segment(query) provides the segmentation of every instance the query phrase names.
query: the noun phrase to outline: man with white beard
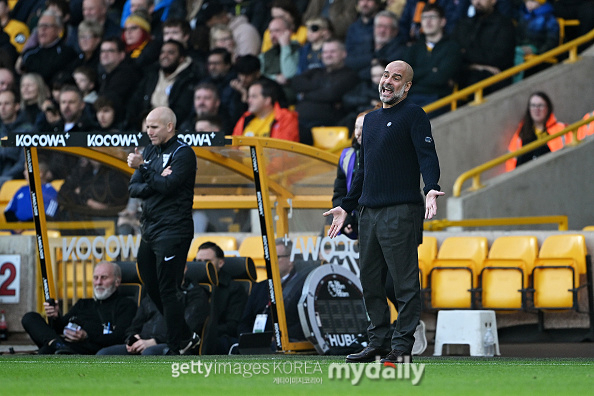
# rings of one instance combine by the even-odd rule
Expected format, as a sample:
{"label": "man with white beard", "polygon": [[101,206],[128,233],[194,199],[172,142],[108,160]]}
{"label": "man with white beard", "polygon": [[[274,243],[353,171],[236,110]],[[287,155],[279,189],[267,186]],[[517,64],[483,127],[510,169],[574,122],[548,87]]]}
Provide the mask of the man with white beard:
{"label": "man with white beard", "polygon": [[[437,197],[443,195],[438,184],[440,173],[439,163],[428,117],[422,108],[406,99],[413,82],[413,69],[404,61],[394,61],[387,65],[381,78],[378,88],[382,108],[367,114],[364,119],[359,164],[348,193],[342,200],[341,204],[323,214],[334,218],[328,234],[333,239],[342,228],[347,215],[360,205],[359,234],[360,275],[365,305],[370,322],[368,329],[369,346],[360,352],[348,355],[346,359],[347,363],[358,363],[371,362],[380,358],[383,363],[410,363],[415,331],[420,319],[421,307],[417,248],[422,242],[423,218],[430,219],[437,213]],[[393,332],[390,325],[390,311],[387,303],[385,285],[388,270],[394,281],[394,291],[398,304],[398,318]],[[421,195],[420,180],[422,174],[425,198]]]}
{"label": "man with white beard", "polygon": [[60,314],[57,303],[44,302],[44,308],[48,323],[38,312],[28,312],[22,319],[22,325],[32,339],[39,347],[39,354],[94,354],[101,348],[124,342],[125,332],[134,317],[137,306],[131,299],[119,295],[117,290],[121,280],[121,268],[115,263],[103,261],[95,266],[93,273],[93,299],[79,299],[73,307],[64,315]]}

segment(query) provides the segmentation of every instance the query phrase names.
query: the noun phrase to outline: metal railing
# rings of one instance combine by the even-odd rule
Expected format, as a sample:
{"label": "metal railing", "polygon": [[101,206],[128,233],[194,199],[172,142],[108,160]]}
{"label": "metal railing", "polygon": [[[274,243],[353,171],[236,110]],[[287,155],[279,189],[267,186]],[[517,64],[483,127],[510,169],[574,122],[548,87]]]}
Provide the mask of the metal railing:
{"label": "metal railing", "polygon": [[568,217],[563,215],[557,216],[540,216],[518,217],[479,219],[451,220],[445,219],[441,219],[424,222],[424,231],[440,231],[449,227],[486,227],[499,226],[522,225],[547,224],[557,224],[559,232],[568,230]]}
{"label": "metal railing", "polygon": [[530,143],[516,151],[508,153],[469,170],[460,175],[456,180],[453,187],[453,197],[460,197],[462,186],[467,179],[472,179],[472,185],[468,191],[473,191],[478,190],[484,187],[480,179],[482,173],[494,167],[503,163],[509,159],[525,154],[541,146],[554,139],[569,133],[572,134],[571,142],[566,145],[573,146],[579,144],[577,130],[582,126],[594,122],[594,116],[584,119],[570,125],[561,131]]}
{"label": "metal railing", "polygon": [[[67,221],[63,222],[57,221],[47,221],[47,228],[50,230],[75,230],[98,229],[104,230],[104,235],[109,236],[115,234],[115,221],[103,220],[99,220],[97,221]],[[12,222],[8,223],[0,223],[0,230],[34,230],[36,225],[32,222]]]}
{"label": "metal railing", "polygon": [[485,88],[512,77],[517,74],[565,53],[569,53],[565,63],[571,63],[576,62],[579,58],[577,52],[579,46],[588,42],[594,39],[594,29],[588,33],[567,43],[561,45],[553,49],[509,69],[503,71],[495,75],[463,89],[423,107],[427,113],[449,105],[453,111],[457,109],[457,100],[464,100],[469,96],[474,95],[474,99],[469,105],[478,105],[485,102],[483,92]]}

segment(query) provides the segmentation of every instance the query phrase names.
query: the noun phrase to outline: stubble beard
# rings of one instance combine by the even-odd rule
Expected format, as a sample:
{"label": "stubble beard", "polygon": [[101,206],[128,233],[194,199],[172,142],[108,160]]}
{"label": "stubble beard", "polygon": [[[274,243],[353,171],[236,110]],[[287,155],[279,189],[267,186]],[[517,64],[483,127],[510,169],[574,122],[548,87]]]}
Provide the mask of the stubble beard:
{"label": "stubble beard", "polygon": [[[387,98],[381,93],[382,87],[382,85],[379,86],[380,96],[380,101],[385,104],[390,106],[395,104],[399,102],[403,97],[405,93],[405,90],[406,86],[404,85],[398,92],[394,92],[393,96],[391,98]],[[383,88],[386,89],[386,85],[384,85]]]}

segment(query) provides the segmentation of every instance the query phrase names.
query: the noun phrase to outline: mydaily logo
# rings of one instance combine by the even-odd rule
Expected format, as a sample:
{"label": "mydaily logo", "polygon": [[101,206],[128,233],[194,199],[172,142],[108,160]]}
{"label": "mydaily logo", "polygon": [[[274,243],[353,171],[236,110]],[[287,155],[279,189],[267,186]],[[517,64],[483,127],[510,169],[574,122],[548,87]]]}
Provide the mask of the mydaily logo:
{"label": "mydaily logo", "polygon": [[349,380],[352,385],[357,385],[361,382],[363,378],[374,381],[379,380],[398,380],[411,381],[412,385],[419,385],[424,373],[425,364],[407,363],[400,363],[396,364],[387,362],[382,364],[378,362],[376,363],[333,363],[329,365],[329,369],[328,376],[330,380]]}

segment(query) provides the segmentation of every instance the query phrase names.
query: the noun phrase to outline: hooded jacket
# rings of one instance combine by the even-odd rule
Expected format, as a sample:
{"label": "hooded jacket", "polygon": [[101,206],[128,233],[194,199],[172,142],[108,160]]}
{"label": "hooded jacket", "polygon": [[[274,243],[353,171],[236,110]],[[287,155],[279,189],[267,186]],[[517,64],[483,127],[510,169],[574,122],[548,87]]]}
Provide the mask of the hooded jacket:
{"label": "hooded jacket", "polygon": [[[270,127],[270,133],[269,137],[299,142],[299,133],[297,113],[287,109],[281,108],[279,104],[275,102],[273,113],[274,111],[274,119]],[[252,119],[257,117],[249,111],[244,113],[235,126],[233,133],[234,136],[242,136],[246,127]]]}

